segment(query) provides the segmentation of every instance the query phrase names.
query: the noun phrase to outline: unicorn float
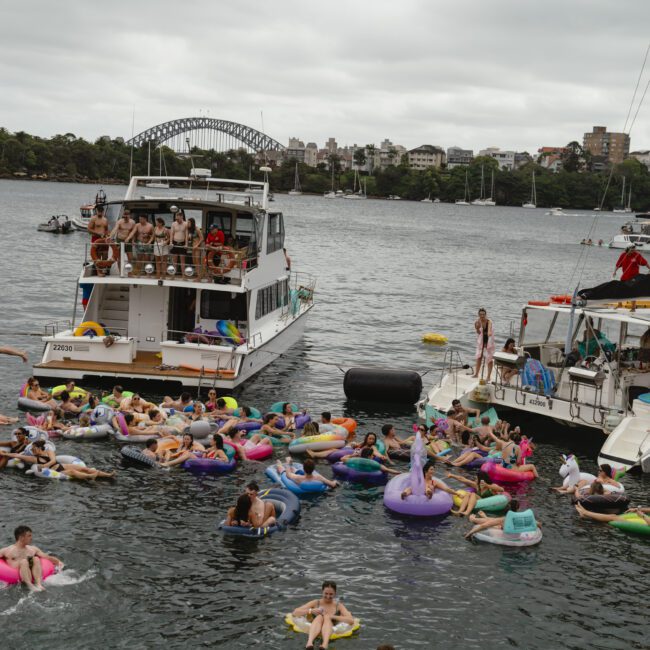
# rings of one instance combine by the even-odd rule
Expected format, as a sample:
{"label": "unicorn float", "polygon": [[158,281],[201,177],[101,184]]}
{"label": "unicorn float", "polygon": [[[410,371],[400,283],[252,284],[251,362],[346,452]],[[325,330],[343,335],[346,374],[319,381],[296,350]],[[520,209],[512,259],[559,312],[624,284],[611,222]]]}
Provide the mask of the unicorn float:
{"label": "unicorn float", "polygon": [[556,490],[568,493],[573,493],[576,487],[579,482],[587,482],[582,485],[590,485],[598,478],[592,474],[580,471],[578,462],[573,454],[566,455],[562,454],[563,464],[559,470],[560,476],[564,479],[562,487]]}
{"label": "unicorn float", "polygon": [[[438,516],[448,514],[453,506],[452,496],[443,490],[437,488],[431,496],[427,496],[423,468],[426,457],[426,449],[419,431],[411,448],[411,468],[409,472],[400,474],[391,479],[384,490],[384,505],[391,511],[406,515],[417,516]],[[402,499],[402,492],[410,486],[411,494]]]}

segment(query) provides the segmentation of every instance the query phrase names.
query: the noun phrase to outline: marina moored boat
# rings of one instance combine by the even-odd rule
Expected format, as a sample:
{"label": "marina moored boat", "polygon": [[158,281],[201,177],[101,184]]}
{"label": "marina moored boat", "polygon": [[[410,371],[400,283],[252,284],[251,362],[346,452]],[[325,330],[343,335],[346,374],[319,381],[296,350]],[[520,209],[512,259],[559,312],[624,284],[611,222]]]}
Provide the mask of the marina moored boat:
{"label": "marina moored boat", "polygon": [[102,188],[97,193],[93,203],[82,205],[80,208],[80,214],[77,216],[73,216],[71,221],[74,228],[83,231],[87,231],[88,225],[91,219],[96,213],[96,209],[98,205],[104,205],[106,202],[106,195]]}
{"label": "marina moored boat", "polygon": [[[84,291],[85,311],[81,322],[58,322],[47,325],[42,360],[34,366],[34,375],[45,381],[72,378],[76,380],[150,380],[188,386],[208,385],[232,390],[273,361],[301,338],[314,297],[315,278],[309,274],[287,272],[284,251],[284,220],[281,212],[268,210],[268,182],[210,178],[208,170],[194,170],[191,177],[164,177],[170,188],[150,188],[151,177],[133,177],[123,200],[105,203],[110,229],[127,208],[136,219],[143,215],[150,224],[160,216],[168,227],[180,209],[205,232],[214,224],[224,234],[227,245],[200,246],[191,252],[160,250],[156,258],[152,245],[128,244],[104,240],[87,244],[78,284]],[[248,191],[248,185],[261,191],[261,195]],[[159,263],[160,277],[156,277],[156,259]]]}

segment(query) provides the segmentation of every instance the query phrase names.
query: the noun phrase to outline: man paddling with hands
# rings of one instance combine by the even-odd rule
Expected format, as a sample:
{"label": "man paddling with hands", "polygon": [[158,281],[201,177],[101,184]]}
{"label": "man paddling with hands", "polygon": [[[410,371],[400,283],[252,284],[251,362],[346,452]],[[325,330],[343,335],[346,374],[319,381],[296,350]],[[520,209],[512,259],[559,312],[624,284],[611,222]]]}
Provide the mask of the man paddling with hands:
{"label": "man paddling with hands", "polygon": [[32,591],[42,591],[46,588],[42,585],[42,567],[40,561],[35,561],[35,557],[49,560],[60,570],[64,565],[62,561],[54,556],[48,555],[35,546],[31,545],[33,536],[32,531],[28,526],[20,525],[14,531],[15,543],[7,547],[0,549],[0,559],[4,559],[9,567],[19,570],[20,580]]}

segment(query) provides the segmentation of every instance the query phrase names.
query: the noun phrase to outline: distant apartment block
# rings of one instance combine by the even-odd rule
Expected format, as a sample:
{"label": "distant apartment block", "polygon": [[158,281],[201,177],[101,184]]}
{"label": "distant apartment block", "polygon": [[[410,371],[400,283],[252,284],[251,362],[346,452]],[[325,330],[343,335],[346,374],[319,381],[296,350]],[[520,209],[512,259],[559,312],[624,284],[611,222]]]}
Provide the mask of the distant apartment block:
{"label": "distant apartment block", "polygon": [[637,160],[650,169],[650,150],[642,150],[638,151],[630,152],[629,157]]}
{"label": "distant apartment block", "polygon": [[446,153],[442,148],[432,145],[422,145],[419,147],[408,151],[408,161],[411,168],[423,170],[430,168],[439,168],[446,163]]}
{"label": "distant apartment block", "polygon": [[338,151],[338,145],[335,138],[331,137],[330,137],[327,142],[325,146],[325,150],[326,148],[329,153],[337,153]]}
{"label": "distant apartment block", "polygon": [[304,163],[311,167],[315,167],[318,163],[318,147],[316,143],[310,142],[306,145],[304,152]]}
{"label": "distant apartment block", "polygon": [[479,151],[478,156],[492,157],[498,162],[500,171],[512,171],[516,166],[516,151],[503,151],[496,147],[488,147],[487,149]]}
{"label": "distant apartment block", "polygon": [[381,143],[378,149],[375,150],[374,159],[374,169],[379,169],[384,170],[391,166],[399,165],[403,155],[407,153],[405,146],[394,144],[388,139],[384,139]]}
{"label": "distant apartment block", "polygon": [[466,150],[456,146],[454,146],[447,149],[447,168],[450,169],[461,166],[469,166],[474,159],[473,150]]}
{"label": "distant apartment block", "polygon": [[630,142],[629,134],[621,133],[608,132],[606,126],[594,126],[592,132],[584,134],[583,145],[584,149],[589,151],[593,156],[604,156],[608,163],[615,164],[623,162],[629,156]]}

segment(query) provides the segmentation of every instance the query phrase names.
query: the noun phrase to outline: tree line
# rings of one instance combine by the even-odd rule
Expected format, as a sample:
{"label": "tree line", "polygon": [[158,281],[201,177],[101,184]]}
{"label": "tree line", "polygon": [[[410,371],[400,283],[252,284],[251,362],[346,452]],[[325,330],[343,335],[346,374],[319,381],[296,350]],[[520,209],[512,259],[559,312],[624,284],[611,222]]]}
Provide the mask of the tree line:
{"label": "tree line", "polygon": [[[602,204],[604,210],[620,206],[623,178],[626,183],[626,203],[630,187],[632,211],[647,211],[650,207],[650,174],[645,166],[634,159],[626,160],[609,171],[593,172],[589,159],[576,143],[570,143],[562,171],[553,173],[533,161],[514,171],[499,170],[497,161],[489,157],[478,157],[466,168],[413,170],[405,157],[383,170],[376,168],[361,177],[369,196],[386,197],[394,194],[404,199],[419,200],[429,197],[449,202],[464,198],[466,177],[471,200],[479,197],[483,175],[486,195],[490,195],[491,181],[494,173],[494,198],[499,205],[520,205],[530,199],[533,172],[536,178],[537,202],[539,206],[591,209]],[[121,139],[101,138],[92,143],[69,133],[45,139],[22,132],[11,133],[0,127],[0,177],[11,178],[18,176],[82,182],[121,183],[128,182],[130,175],[144,175],[150,170],[152,175],[187,175],[192,166],[210,168],[214,177],[263,180],[256,157],[243,149],[220,152],[195,148],[188,154],[178,154],[161,144],[161,150],[145,145],[133,149]],[[342,169],[341,158],[333,153],[328,164],[322,163],[314,168],[298,162],[299,175],[303,192],[319,194],[331,190],[353,190],[355,171]],[[288,160],[276,166],[269,175],[271,190],[279,192],[293,188],[296,160]],[[365,161],[358,155],[355,164],[361,167]]]}

